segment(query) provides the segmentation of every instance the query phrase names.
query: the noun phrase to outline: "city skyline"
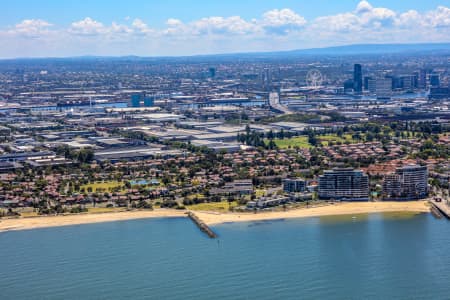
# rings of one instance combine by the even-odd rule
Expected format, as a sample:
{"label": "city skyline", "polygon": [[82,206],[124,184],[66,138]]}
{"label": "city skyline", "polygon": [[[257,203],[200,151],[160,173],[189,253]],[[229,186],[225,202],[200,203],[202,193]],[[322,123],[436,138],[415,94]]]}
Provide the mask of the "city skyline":
{"label": "city skyline", "polygon": [[11,12],[0,22],[0,40],[4,46],[0,51],[0,58],[31,57],[62,57],[88,55],[111,56],[136,55],[143,56],[181,56],[185,55],[277,51],[354,44],[445,42],[450,41],[450,9],[444,1],[429,1],[425,4],[418,1],[391,4],[386,1],[349,1],[325,5],[319,0],[314,6],[304,1],[264,1],[256,6],[253,0],[238,4],[233,1],[227,4],[217,1],[191,4],[188,10],[177,0],[165,4],[134,1],[126,6],[116,3],[110,8],[104,10],[104,1],[97,1],[93,4],[64,4],[64,9],[54,1],[48,0],[37,4],[21,1],[6,4],[5,11]]}

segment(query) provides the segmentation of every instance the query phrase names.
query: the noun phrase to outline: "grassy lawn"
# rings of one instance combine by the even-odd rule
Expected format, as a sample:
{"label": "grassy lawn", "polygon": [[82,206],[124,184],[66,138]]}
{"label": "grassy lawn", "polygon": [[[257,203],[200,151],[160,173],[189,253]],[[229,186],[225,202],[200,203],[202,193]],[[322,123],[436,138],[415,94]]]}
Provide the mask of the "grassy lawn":
{"label": "grassy lawn", "polygon": [[255,195],[257,198],[261,197],[265,195],[266,191],[265,189],[256,189],[255,191]]}
{"label": "grassy lawn", "polygon": [[320,142],[325,146],[328,146],[329,142],[333,142],[335,143],[339,142],[343,144],[346,142],[350,142],[351,144],[358,143],[358,141],[353,139],[351,134],[345,134],[340,137],[334,134],[329,134],[331,135],[321,135],[317,137]]}
{"label": "grassy lawn", "polygon": [[[116,207],[112,208],[100,207],[94,207],[96,208],[91,207],[87,207],[88,209],[88,214],[107,213],[117,212],[126,211],[126,208],[120,207],[122,208]],[[36,212],[29,210],[23,211],[17,210],[20,214],[20,216],[25,218],[41,216]],[[70,211],[70,206],[66,208]]]}
{"label": "grassy lawn", "polygon": [[28,211],[30,212],[20,212],[19,210],[20,215],[23,217],[35,217],[40,215],[36,212]]}
{"label": "grassy lawn", "polygon": [[104,182],[99,182],[82,185],[81,188],[84,188],[86,192],[88,188],[91,187],[93,192],[94,192],[98,189],[101,189],[107,192],[110,191],[108,190],[114,188],[118,187],[123,188],[124,186],[125,185],[121,182],[115,181],[108,181]]}
{"label": "grassy lawn", "polygon": [[[307,136],[298,136],[300,137],[295,137],[288,139],[273,139],[278,148],[283,149],[299,147],[300,148],[310,148],[313,146],[309,144]],[[339,142],[343,144],[346,142],[354,143],[358,143],[358,141],[353,139],[351,134],[345,134],[341,137],[334,134],[330,134],[328,135],[318,135],[317,138],[324,146],[328,146],[329,142],[333,142],[335,143]]]}
{"label": "grassy lawn", "polygon": [[196,194],[192,194],[187,196],[188,199],[193,200],[195,198],[202,199],[206,198],[204,194],[198,193]]}
{"label": "grassy lawn", "polygon": [[213,211],[224,212],[229,211],[230,207],[235,207],[237,206],[237,202],[233,202],[229,203],[228,201],[221,201],[223,202],[219,202],[203,203],[186,206],[186,208],[190,210],[205,211]]}
{"label": "grassy lawn", "polygon": [[117,212],[126,211],[126,208],[122,207],[113,207],[109,208],[103,207],[87,207],[88,209],[88,213],[94,214],[99,213]]}
{"label": "grassy lawn", "polygon": [[308,142],[308,137],[306,136],[302,136],[298,137],[294,137],[289,139],[274,139],[274,141],[278,148],[283,149],[298,147],[301,148],[311,148],[311,146]]}

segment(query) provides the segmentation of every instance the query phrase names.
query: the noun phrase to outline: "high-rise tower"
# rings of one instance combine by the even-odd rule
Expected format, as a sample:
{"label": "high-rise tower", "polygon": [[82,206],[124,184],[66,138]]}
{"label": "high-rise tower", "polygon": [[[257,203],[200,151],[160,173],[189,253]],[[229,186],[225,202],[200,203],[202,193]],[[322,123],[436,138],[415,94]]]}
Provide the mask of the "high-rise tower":
{"label": "high-rise tower", "polygon": [[361,64],[356,64],[354,65],[353,84],[353,88],[355,93],[361,93],[363,89],[363,85],[362,68]]}

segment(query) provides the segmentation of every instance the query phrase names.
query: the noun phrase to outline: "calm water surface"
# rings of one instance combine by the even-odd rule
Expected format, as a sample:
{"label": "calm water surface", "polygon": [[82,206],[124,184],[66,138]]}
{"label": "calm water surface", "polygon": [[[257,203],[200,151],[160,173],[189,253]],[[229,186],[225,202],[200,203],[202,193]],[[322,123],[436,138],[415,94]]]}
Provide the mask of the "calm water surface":
{"label": "calm water surface", "polygon": [[350,216],[285,220],[266,222],[226,224],[213,227],[220,237],[218,241],[207,239],[188,219],[148,219],[13,232],[0,233],[0,299],[268,299],[450,299],[450,223],[446,220],[437,220],[427,213],[413,217],[372,215],[354,218]]}

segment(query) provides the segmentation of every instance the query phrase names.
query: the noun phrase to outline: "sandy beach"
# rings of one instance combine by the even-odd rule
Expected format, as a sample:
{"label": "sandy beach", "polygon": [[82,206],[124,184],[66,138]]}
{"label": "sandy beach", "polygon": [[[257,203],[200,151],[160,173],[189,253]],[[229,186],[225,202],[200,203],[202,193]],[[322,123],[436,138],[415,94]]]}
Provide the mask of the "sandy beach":
{"label": "sandy beach", "polygon": [[195,212],[197,216],[207,224],[212,225],[228,222],[246,222],[267,220],[292,218],[313,217],[323,216],[344,215],[371,213],[396,212],[415,212],[419,213],[424,212],[429,212],[431,208],[427,205],[427,201],[413,201],[411,202],[350,202],[318,207],[313,207],[305,209],[290,210],[285,212],[268,212],[248,213],[227,213],[205,212]]}
{"label": "sandy beach", "polygon": [[0,219],[0,232],[3,231],[20,230],[63,226],[96,223],[118,221],[137,219],[153,218],[172,217],[185,217],[185,211],[162,209],[156,209],[152,211],[147,210],[137,211],[130,211],[106,213],[90,214],[65,215],[61,216],[49,216],[24,218]]}
{"label": "sandy beach", "polygon": [[[228,222],[246,222],[279,219],[310,217],[340,215],[346,215],[368,213],[397,212],[429,212],[430,209],[426,201],[414,201],[412,202],[361,202],[341,203],[332,205],[293,210],[289,210],[285,212],[268,212],[248,213],[239,213],[195,211],[195,214],[208,225],[213,225]],[[0,231],[24,230],[29,229],[97,223],[149,218],[178,217],[186,217],[186,211],[163,209],[158,209],[151,211],[133,211],[91,214],[68,215],[62,216],[53,216],[22,218],[4,219],[0,219]]]}

